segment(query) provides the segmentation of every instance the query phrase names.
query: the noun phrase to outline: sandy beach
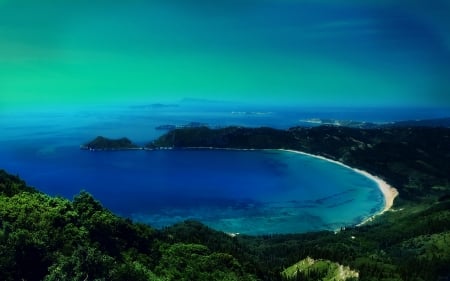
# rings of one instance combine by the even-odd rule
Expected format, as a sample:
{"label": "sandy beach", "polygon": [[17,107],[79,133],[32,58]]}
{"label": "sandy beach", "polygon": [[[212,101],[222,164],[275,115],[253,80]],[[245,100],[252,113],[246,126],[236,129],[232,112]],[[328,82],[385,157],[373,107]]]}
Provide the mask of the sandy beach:
{"label": "sandy beach", "polygon": [[380,178],[371,174],[366,171],[354,168],[347,165],[341,162],[334,160],[321,156],[303,152],[294,150],[279,149],[280,151],[284,151],[294,153],[301,154],[321,159],[322,160],[328,161],[347,168],[352,170],[357,173],[358,173],[374,181],[377,185],[382,193],[384,197],[385,205],[383,209],[378,213],[366,219],[358,225],[358,226],[363,224],[373,219],[375,216],[380,215],[392,208],[395,198],[399,195],[398,191]]}

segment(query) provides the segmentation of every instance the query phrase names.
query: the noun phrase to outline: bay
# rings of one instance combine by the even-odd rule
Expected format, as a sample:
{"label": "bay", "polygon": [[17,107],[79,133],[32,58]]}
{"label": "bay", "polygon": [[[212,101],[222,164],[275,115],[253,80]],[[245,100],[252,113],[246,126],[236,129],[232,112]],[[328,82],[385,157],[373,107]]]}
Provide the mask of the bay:
{"label": "bay", "polygon": [[[214,126],[240,125],[245,126],[269,126],[283,129],[296,125],[295,121],[311,115],[301,111],[273,111],[269,114],[236,114],[229,108],[200,113],[195,109],[184,111],[180,108],[142,110],[131,107],[75,108],[69,109],[58,109],[1,113],[0,126],[3,135],[0,141],[0,168],[22,177],[29,184],[46,193],[71,199],[82,190],[90,192],[105,206],[117,214],[160,228],[189,219],[198,220],[216,229],[231,233],[259,234],[282,233],[294,233],[321,230],[333,230],[358,223],[380,211],[384,205],[384,199],[375,182],[345,167],[313,157],[282,151],[269,150],[255,151],[220,150],[177,150],[93,152],[80,150],[78,146],[98,135],[110,137],[128,137],[142,145],[164,133],[155,129],[158,124],[185,124],[192,121],[199,121]],[[331,114],[327,111],[313,116],[322,117]]]}
{"label": "bay", "polygon": [[20,172],[21,176],[30,184],[49,194],[71,198],[81,190],[89,191],[108,208],[118,214],[159,228],[189,219],[198,220],[216,229],[232,233],[258,234],[279,233],[294,233],[325,229],[332,230],[358,223],[377,212],[383,207],[383,198],[376,184],[369,179],[342,166],[308,156],[283,151],[193,150],[118,151],[84,151],[74,147],[59,147],[54,149],[21,151],[22,153],[3,153],[3,160],[7,160],[7,169]]}

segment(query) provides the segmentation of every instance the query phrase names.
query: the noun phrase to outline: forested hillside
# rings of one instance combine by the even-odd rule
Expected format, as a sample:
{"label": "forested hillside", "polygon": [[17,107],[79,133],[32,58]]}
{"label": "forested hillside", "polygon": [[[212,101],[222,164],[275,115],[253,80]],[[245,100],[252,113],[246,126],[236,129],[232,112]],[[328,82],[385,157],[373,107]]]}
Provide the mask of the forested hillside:
{"label": "forested hillside", "polygon": [[61,198],[53,198],[28,187],[20,179],[0,170],[0,280],[8,281],[17,280],[145,280],[254,280],[253,276],[244,272],[240,263],[229,254],[209,249],[204,245],[171,241],[169,236],[162,231],[156,231],[149,226],[135,223],[115,215],[106,209],[88,193],[82,192],[71,201]]}

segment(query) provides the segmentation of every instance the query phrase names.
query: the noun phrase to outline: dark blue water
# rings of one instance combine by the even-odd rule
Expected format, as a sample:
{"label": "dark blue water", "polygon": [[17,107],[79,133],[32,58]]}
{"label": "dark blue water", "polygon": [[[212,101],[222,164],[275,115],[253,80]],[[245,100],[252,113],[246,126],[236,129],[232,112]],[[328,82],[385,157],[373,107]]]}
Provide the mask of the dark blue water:
{"label": "dark blue water", "polygon": [[223,231],[253,234],[298,232],[323,229],[334,229],[358,222],[382,208],[383,199],[376,185],[366,178],[347,169],[325,161],[288,152],[274,151],[189,150],[94,152],[80,150],[76,147],[59,147],[52,149],[40,149],[36,146],[22,150],[2,151],[3,166],[13,172],[18,172],[30,184],[49,194],[71,198],[81,190],[88,190],[107,207],[118,214],[159,227],[165,226],[187,219],[196,219]]}
{"label": "dark blue water", "polygon": [[[30,184],[49,194],[71,198],[82,190],[90,192],[108,208],[118,214],[158,227],[162,227],[187,219],[196,219],[214,228],[228,232],[253,234],[302,232],[314,230],[333,229],[358,223],[382,209],[384,203],[382,195],[374,182],[347,168],[323,160],[288,152],[274,151],[190,150],[94,152],[80,150],[79,145],[98,135],[113,137],[127,136],[141,144],[151,140],[164,132],[155,130],[155,125],[193,121],[200,121],[215,125],[233,124],[258,126],[271,124],[277,127],[291,127],[300,116],[290,112],[258,115],[236,115],[226,111],[198,114],[194,112],[154,111],[116,110],[86,111],[78,110],[64,111],[4,114],[0,122],[3,135],[0,141],[0,167],[14,174],[18,174]],[[313,117],[329,117],[330,112]]]}

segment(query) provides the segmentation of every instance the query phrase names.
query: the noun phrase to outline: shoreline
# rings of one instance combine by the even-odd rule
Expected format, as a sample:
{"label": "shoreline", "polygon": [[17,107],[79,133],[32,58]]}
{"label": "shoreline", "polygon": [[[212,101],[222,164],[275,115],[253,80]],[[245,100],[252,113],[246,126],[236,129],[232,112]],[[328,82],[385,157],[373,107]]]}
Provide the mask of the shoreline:
{"label": "shoreline", "polygon": [[293,153],[305,155],[327,161],[341,166],[350,169],[355,172],[368,178],[376,183],[383,196],[384,200],[384,208],[377,213],[365,219],[361,222],[355,225],[360,226],[372,220],[376,217],[383,214],[388,211],[393,207],[394,200],[399,194],[398,190],[390,185],[379,177],[371,174],[364,170],[354,168],[348,165],[338,161],[327,158],[322,156],[295,150],[283,149],[278,149],[276,150],[281,151]]}
{"label": "shoreline", "polygon": [[[304,155],[312,157],[333,163],[341,166],[351,170],[375,182],[377,186],[381,192],[383,196],[384,201],[384,205],[383,209],[372,215],[364,219],[360,222],[354,225],[361,226],[368,222],[372,221],[376,217],[381,215],[390,210],[393,206],[395,198],[399,195],[398,190],[390,185],[379,177],[371,174],[367,171],[352,167],[336,160],[330,159],[320,155],[317,155],[301,151],[289,149],[266,149],[244,148],[231,148],[209,147],[183,147],[178,149],[196,150],[194,149],[201,150],[201,149],[208,150],[220,150],[243,151],[280,151]],[[161,147],[155,148],[137,147],[139,148],[118,149],[110,150],[112,149],[100,150],[96,149],[95,151],[105,151],[128,150],[141,150],[145,151],[162,150],[171,150],[175,148],[171,147]]]}
{"label": "shoreline", "polygon": [[390,210],[393,206],[395,198],[399,195],[398,190],[390,185],[379,177],[371,174],[367,171],[352,167],[339,161],[327,158],[323,156],[313,154],[296,150],[288,149],[256,149],[248,148],[250,149],[230,148],[204,147],[185,147],[184,149],[196,149],[219,150],[249,151],[268,150],[281,151],[309,156],[336,164],[351,170],[375,182],[377,186],[381,192],[383,196],[384,201],[384,205],[383,209],[372,215],[364,219],[360,222],[354,225],[361,226],[368,222],[372,221],[376,217],[381,215]]}

